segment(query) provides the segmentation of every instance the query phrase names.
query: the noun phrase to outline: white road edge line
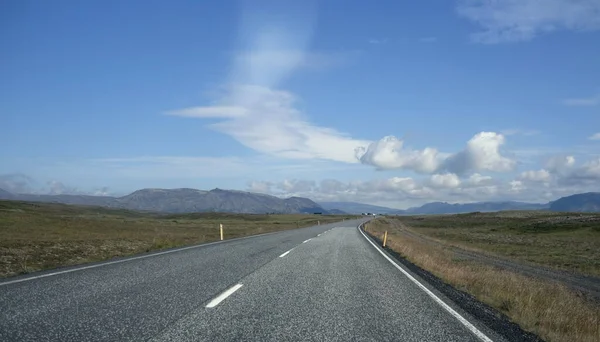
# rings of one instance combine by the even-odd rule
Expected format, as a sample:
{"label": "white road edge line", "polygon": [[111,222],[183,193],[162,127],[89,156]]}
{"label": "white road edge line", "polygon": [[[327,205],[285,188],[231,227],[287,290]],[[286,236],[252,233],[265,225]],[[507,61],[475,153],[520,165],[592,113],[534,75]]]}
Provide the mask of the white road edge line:
{"label": "white road edge line", "polygon": [[470,331],[475,335],[482,341],[487,342],[494,342],[482,332],[478,329],[466,319],[453,309],[421,283],[401,267],[394,261],[383,252],[360,230],[360,224],[357,229],[369,243],[394,266],[399,270],[414,283],[433,299],[437,303],[453,316],[461,323]]}
{"label": "white road edge line", "polygon": [[236,285],[230,288],[222,293],[211,301],[206,305],[206,308],[212,308],[216,306],[244,285],[242,284],[236,284]]}
{"label": "white road edge line", "polygon": [[319,237],[323,234],[318,234],[317,237]]}
{"label": "white road edge line", "polygon": [[190,249],[199,248],[222,243],[236,241],[268,235],[280,233],[281,232],[271,232],[262,234],[243,237],[220,241],[211,242],[198,245],[179,248],[177,249],[160,252],[147,255],[138,256],[120,260],[104,262],[97,264],[80,267],[66,270],[43,274],[36,276],[13,280],[4,282],[0,282],[0,287],[6,285],[28,281],[62,274],[94,268],[141,259],[158,256],[160,255],[178,252]]}
{"label": "white road edge line", "polygon": [[290,253],[293,249],[291,249],[287,251],[279,256],[281,258],[285,257],[286,255]]}
{"label": "white road edge line", "polygon": [[312,238],[310,239],[306,239],[308,240],[303,241],[303,243],[309,242]]}

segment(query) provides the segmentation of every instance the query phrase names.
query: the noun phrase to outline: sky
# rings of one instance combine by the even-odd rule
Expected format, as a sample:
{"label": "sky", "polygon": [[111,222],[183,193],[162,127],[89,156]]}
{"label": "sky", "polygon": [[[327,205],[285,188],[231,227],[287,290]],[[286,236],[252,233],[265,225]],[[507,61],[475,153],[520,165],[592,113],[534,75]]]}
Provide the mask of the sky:
{"label": "sky", "polygon": [[123,195],[141,188],[239,189],[282,196],[303,196],[319,201],[352,201],[403,208],[434,201],[461,202],[512,200],[542,203],[575,193],[600,190],[600,0],[493,0],[349,1],[345,0],[149,1],[42,1],[16,0],[0,2],[0,188],[16,193]]}

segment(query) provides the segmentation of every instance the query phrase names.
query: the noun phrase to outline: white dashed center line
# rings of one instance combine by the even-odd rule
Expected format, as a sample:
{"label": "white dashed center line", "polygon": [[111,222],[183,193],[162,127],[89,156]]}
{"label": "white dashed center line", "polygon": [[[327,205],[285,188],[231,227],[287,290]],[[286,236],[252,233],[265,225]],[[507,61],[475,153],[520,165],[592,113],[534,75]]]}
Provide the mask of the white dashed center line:
{"label": "white dashed center line", "polygon": [[311,240],[312,239],[308,239],[304,241],[302,242],[305,243]]}
{"label": "white dashed center line", "polygon": [[212,308],[216,306],[244,285],[242,284],[236,284],[236,285],[230,288],[215,298],[206,305],[206,308]]}
{"label": "white dashed center line", "polygon": [[289,250],[288,251],[284,253],[279,256],[280,258],[284,257],[292,251],[292,250],[293,249]]}

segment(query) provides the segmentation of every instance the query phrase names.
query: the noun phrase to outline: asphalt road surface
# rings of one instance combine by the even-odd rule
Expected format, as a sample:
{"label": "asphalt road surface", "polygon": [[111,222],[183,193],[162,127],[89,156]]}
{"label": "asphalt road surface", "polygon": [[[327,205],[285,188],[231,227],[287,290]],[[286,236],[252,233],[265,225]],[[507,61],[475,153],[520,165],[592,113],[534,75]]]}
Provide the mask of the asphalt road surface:
{"label": "asphalt road surface", "polygon": [[204,245],[109,262],[37,273],[0,281],[0,341],[432,341],[504,341],[500,337],[447,301],[440,295],[395,265],[357,229],[358,220],[338,223]]}

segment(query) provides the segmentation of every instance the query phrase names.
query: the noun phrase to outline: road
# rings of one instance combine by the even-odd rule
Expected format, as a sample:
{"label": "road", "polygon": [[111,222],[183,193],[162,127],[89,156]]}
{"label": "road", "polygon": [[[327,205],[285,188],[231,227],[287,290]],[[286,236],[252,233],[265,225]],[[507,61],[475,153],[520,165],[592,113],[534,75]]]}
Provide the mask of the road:
{"label": "road", "polygon": [[42,272],[0,282],[0,341],[6,341],[339,341],[485,341],[502,339],[463,313],[450,302],[446,309],[434,292],[427,293],[426,286],[419,285],[386,258],[357,228],[360,220],[336,223],[211,244],[122,260],[115,263],[94,264],[91,268],[70,268],[55,272]]}

